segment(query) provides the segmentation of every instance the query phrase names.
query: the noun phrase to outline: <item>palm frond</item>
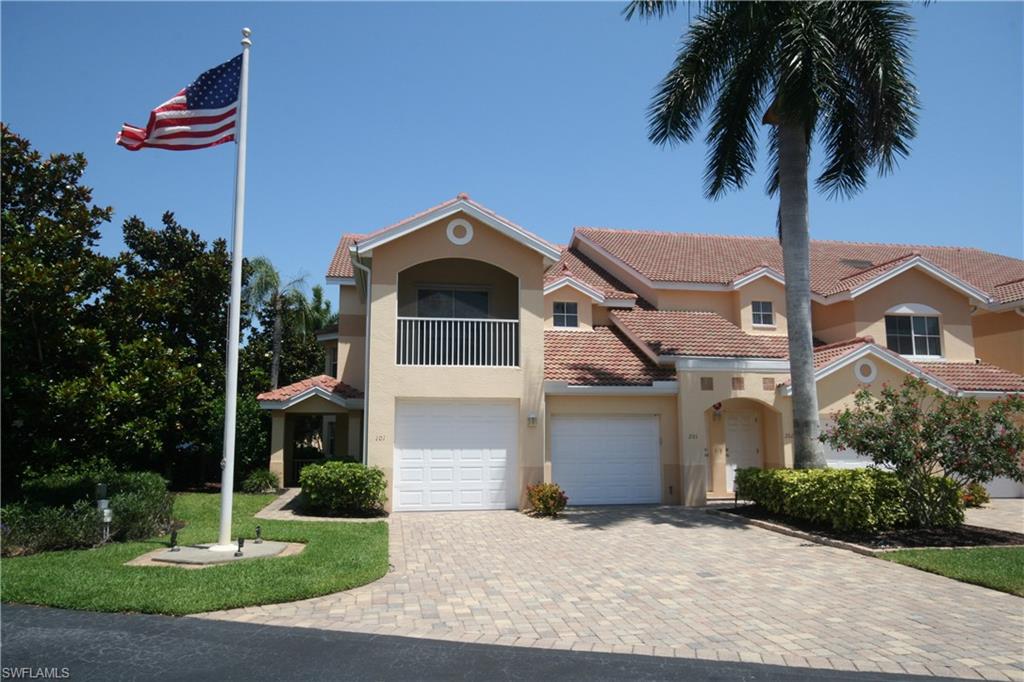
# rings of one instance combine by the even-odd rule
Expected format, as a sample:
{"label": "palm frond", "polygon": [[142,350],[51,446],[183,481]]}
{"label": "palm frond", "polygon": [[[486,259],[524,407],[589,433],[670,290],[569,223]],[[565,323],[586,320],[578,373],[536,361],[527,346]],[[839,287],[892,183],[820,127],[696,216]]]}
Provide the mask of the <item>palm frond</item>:
{"label": "palm frond", "polygon": [[711,3],[689,30],[687,39],[677,55],[673,66],[660,83],[648,109],[648,138],[659,145],[690,141],[700,126],[702,118],[731,62],[731,57],[743,35],[733,31],[734,15],[740,10],[740,6],[727,3]]}
{"label": "palm frond", "polygon": [[758,147],[757,132],[766,93],[772,75],[770,67],[776,43],[774,35],[762,21],[768,16],[759,10],[767,8],[751,4],[744,6],[742,13],[751,26],[745,27],[748,41],[737,49],[733,57],[731,68],[720,89],[707,135],[709,148],[705,178],[705,194],[714,199],[730,189],[742,187],[755,168]]}
{"label": "palm frond", "polygon": [[629,21],[635,16],[642,19],[660,19],[669,14],[677,7],[677,0],[631,0],[625,7],[622,12],[626,20]]}
{"label": "palm frond", "polygon": [[280,275],[269,259],[263,256],[259,256],[249,260],[248,264],[250,272],[246,288],[243,292],[243,298],[247,307],[253,314],[262,306],[269,302],[280,290]]}

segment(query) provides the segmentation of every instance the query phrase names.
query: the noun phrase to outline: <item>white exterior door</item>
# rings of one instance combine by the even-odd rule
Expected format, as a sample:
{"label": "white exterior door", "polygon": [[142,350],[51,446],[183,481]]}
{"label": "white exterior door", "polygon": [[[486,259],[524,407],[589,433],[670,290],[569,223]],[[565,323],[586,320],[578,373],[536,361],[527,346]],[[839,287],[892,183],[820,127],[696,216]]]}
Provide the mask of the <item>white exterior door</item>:
{"label": "white exterior door", "polygon": [[735,471],[740,468],[763,467],[763,462],[761,451],[761,425],[755,411],[751,410],[729,410],[724,413],[726,438],[726,489],[731,493],[734,489]]}
{"label": "white exterior door", "polygon": [[504,509],[517,506],[517,487],[518,473],[516,468],[518,405],[506,402],[463,402],[433,400],[429,401],[399,401],[396,407],[394,463],[394,511],[409,511]]}
{"label": "white exterior door", "polygon": [[661,502],[660,430],[658,415],[603,415],[573,416],[553,416],[550,424],[551,440],[552,479],[566,492],[570,505],[647,504]]}

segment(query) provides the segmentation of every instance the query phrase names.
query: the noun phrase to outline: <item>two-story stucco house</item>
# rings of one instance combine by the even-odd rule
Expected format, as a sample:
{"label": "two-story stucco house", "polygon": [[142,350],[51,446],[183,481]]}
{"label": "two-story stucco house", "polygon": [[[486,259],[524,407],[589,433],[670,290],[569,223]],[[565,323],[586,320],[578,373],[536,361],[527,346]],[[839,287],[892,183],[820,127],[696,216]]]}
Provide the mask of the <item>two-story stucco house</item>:
{"label": "two-story stucco house", "polygon": [[[656,503],[694,505],[731,493],[736,468],[792,466],[791,417],[786,337],[787,323],[781,248],[775,239],[586,228],[576,228],[567,246],[554,245],[462,195],[375,232],[342,236],[328,268],[328,283],[340,287],[340,323],[317,337],[326,349],[325,374],[258,396],[273,416],[271,469],[292,486],[303,463],[292,458],[293,415],[323,415],[327,456],[361,460],[386,472],[391,510],[501,509],[521,506],[527,484],[554,480],[566,490],[572,504]],[[854,391],[917,375],[943,391],[974,395],[984,402],[1024,388],[1024,261],[972,249],[822,241],[812,243],[813,319],[819,400],[823,422],[851,401]],[[829,451],[830,466],[857,466],[857,456]]]}

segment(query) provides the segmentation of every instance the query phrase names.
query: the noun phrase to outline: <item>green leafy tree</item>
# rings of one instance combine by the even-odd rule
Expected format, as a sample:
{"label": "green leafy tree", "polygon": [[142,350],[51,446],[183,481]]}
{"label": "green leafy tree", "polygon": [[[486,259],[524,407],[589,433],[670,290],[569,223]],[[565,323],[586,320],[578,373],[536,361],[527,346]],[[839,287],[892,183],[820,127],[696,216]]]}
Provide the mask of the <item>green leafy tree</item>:
{"label": "green leafy tree", "polygon": [[96,329],[98,299],[108,286],[117,264],[94,250],[100,237],[100,226],[111,219],[111,208],[93,205],[91,188],[79,184],[87,164],[83,155],[54,154],[45,159],[26,140],[2,126],[2,299],[0,342],[2,350],[3,491],[17,490],[22,472],[31,460],[45,468],[68,452],[68,441],[60,436],[63,425],[54,421],[55,390],[66,382],[75,382],[88,375],[93,359],[103,352],[104,334]]}
{"label": "green leafy tree", "polygon": [[854,408],[843,411],[821,437],[822,441],[838,448],[848,449],[870,457],[876,465],[895,471],[908,490],[912,516],[919,526],[930,527],[942,508],[941,489],[930,484],[931,477],[944,476],[953,480],[962,489],[971,483],[984,483],[997,476],[1024,482],[1024,396],[1014,395],[999,399],[983,410],[974,398],[950,395],[934,390],[920,379],[908,377],[898,389],[885,385],[878,399],[864,389],[856,395]]}
{"label": "green leafy tree", "polygon": [[331,305],[330,301],[326,299],[325,293],[322,285],[317,284],[312,287],[311,294],[307,307],[307,333],[313,335],[318,331],[329,326],[336,325],[338,321],[338,314],[331,312]]}
{"label": "green leafy tree", "polygon": [[282,350],[286,322],[295,322],[288,330],[305,336],[308,322],[308,304],[303,291],[305,277],[299,277],[285,283],[269,259],[261,256],[250,260],[251,276],[249,282],[244,291],[243,297],[253,314],[260,310],[266,311],[264,318],[269,317],[269,326],[271,330],[270,387],[275,390],[279,385]]}
{"label": "green leafy tree", "polygon": [[[778,228],[783,250],[792,387],[795,464],[798,468],[825,466],[817,436],[820,430],[813,368],[809,250],[808,172],[812,141],[817,137],[826,158],[816,185],[829,196],[854,194],[865,186],[870,168],[891,172],[915,135],[918,101],[909,66],[909,44],[912,20],[904,6],[889,2],[707,2],[689,29],[673,65],[657,89],[649,109],[649,139],[658,145],[692,142],[708,112],[710,117],[706,138],[709,150],[705,176],[707,195],[715,199],[731,189],[742,188],[753,173],[758,150],[758,123],[769,125],[768,146],[771,167],[767,190],[779,194]],[[661,18],[675,9],[676,2],[635,0],[626,6],[625,17]]]}

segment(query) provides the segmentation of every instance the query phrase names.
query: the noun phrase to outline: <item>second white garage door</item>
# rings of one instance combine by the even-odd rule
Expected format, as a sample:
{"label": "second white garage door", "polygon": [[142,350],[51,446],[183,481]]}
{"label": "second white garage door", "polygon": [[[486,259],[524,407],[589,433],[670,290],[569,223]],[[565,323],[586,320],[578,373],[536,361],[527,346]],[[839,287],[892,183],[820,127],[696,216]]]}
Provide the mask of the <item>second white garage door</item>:
{"label": "second white garage door", "polygon": [[516,505],[515,493],[518,407],[512,402],[400,401],[396,407],[396,429],[394,456],[394,510],[399,511],[505,509]]}
{"label": "second white garage door", "polygon": [[564,489],[571,505],[643,504],[661,503],[659,424],[658,415],[615,415],[583,416],[555,415],[551,422],[551,442],[552,480]]}

